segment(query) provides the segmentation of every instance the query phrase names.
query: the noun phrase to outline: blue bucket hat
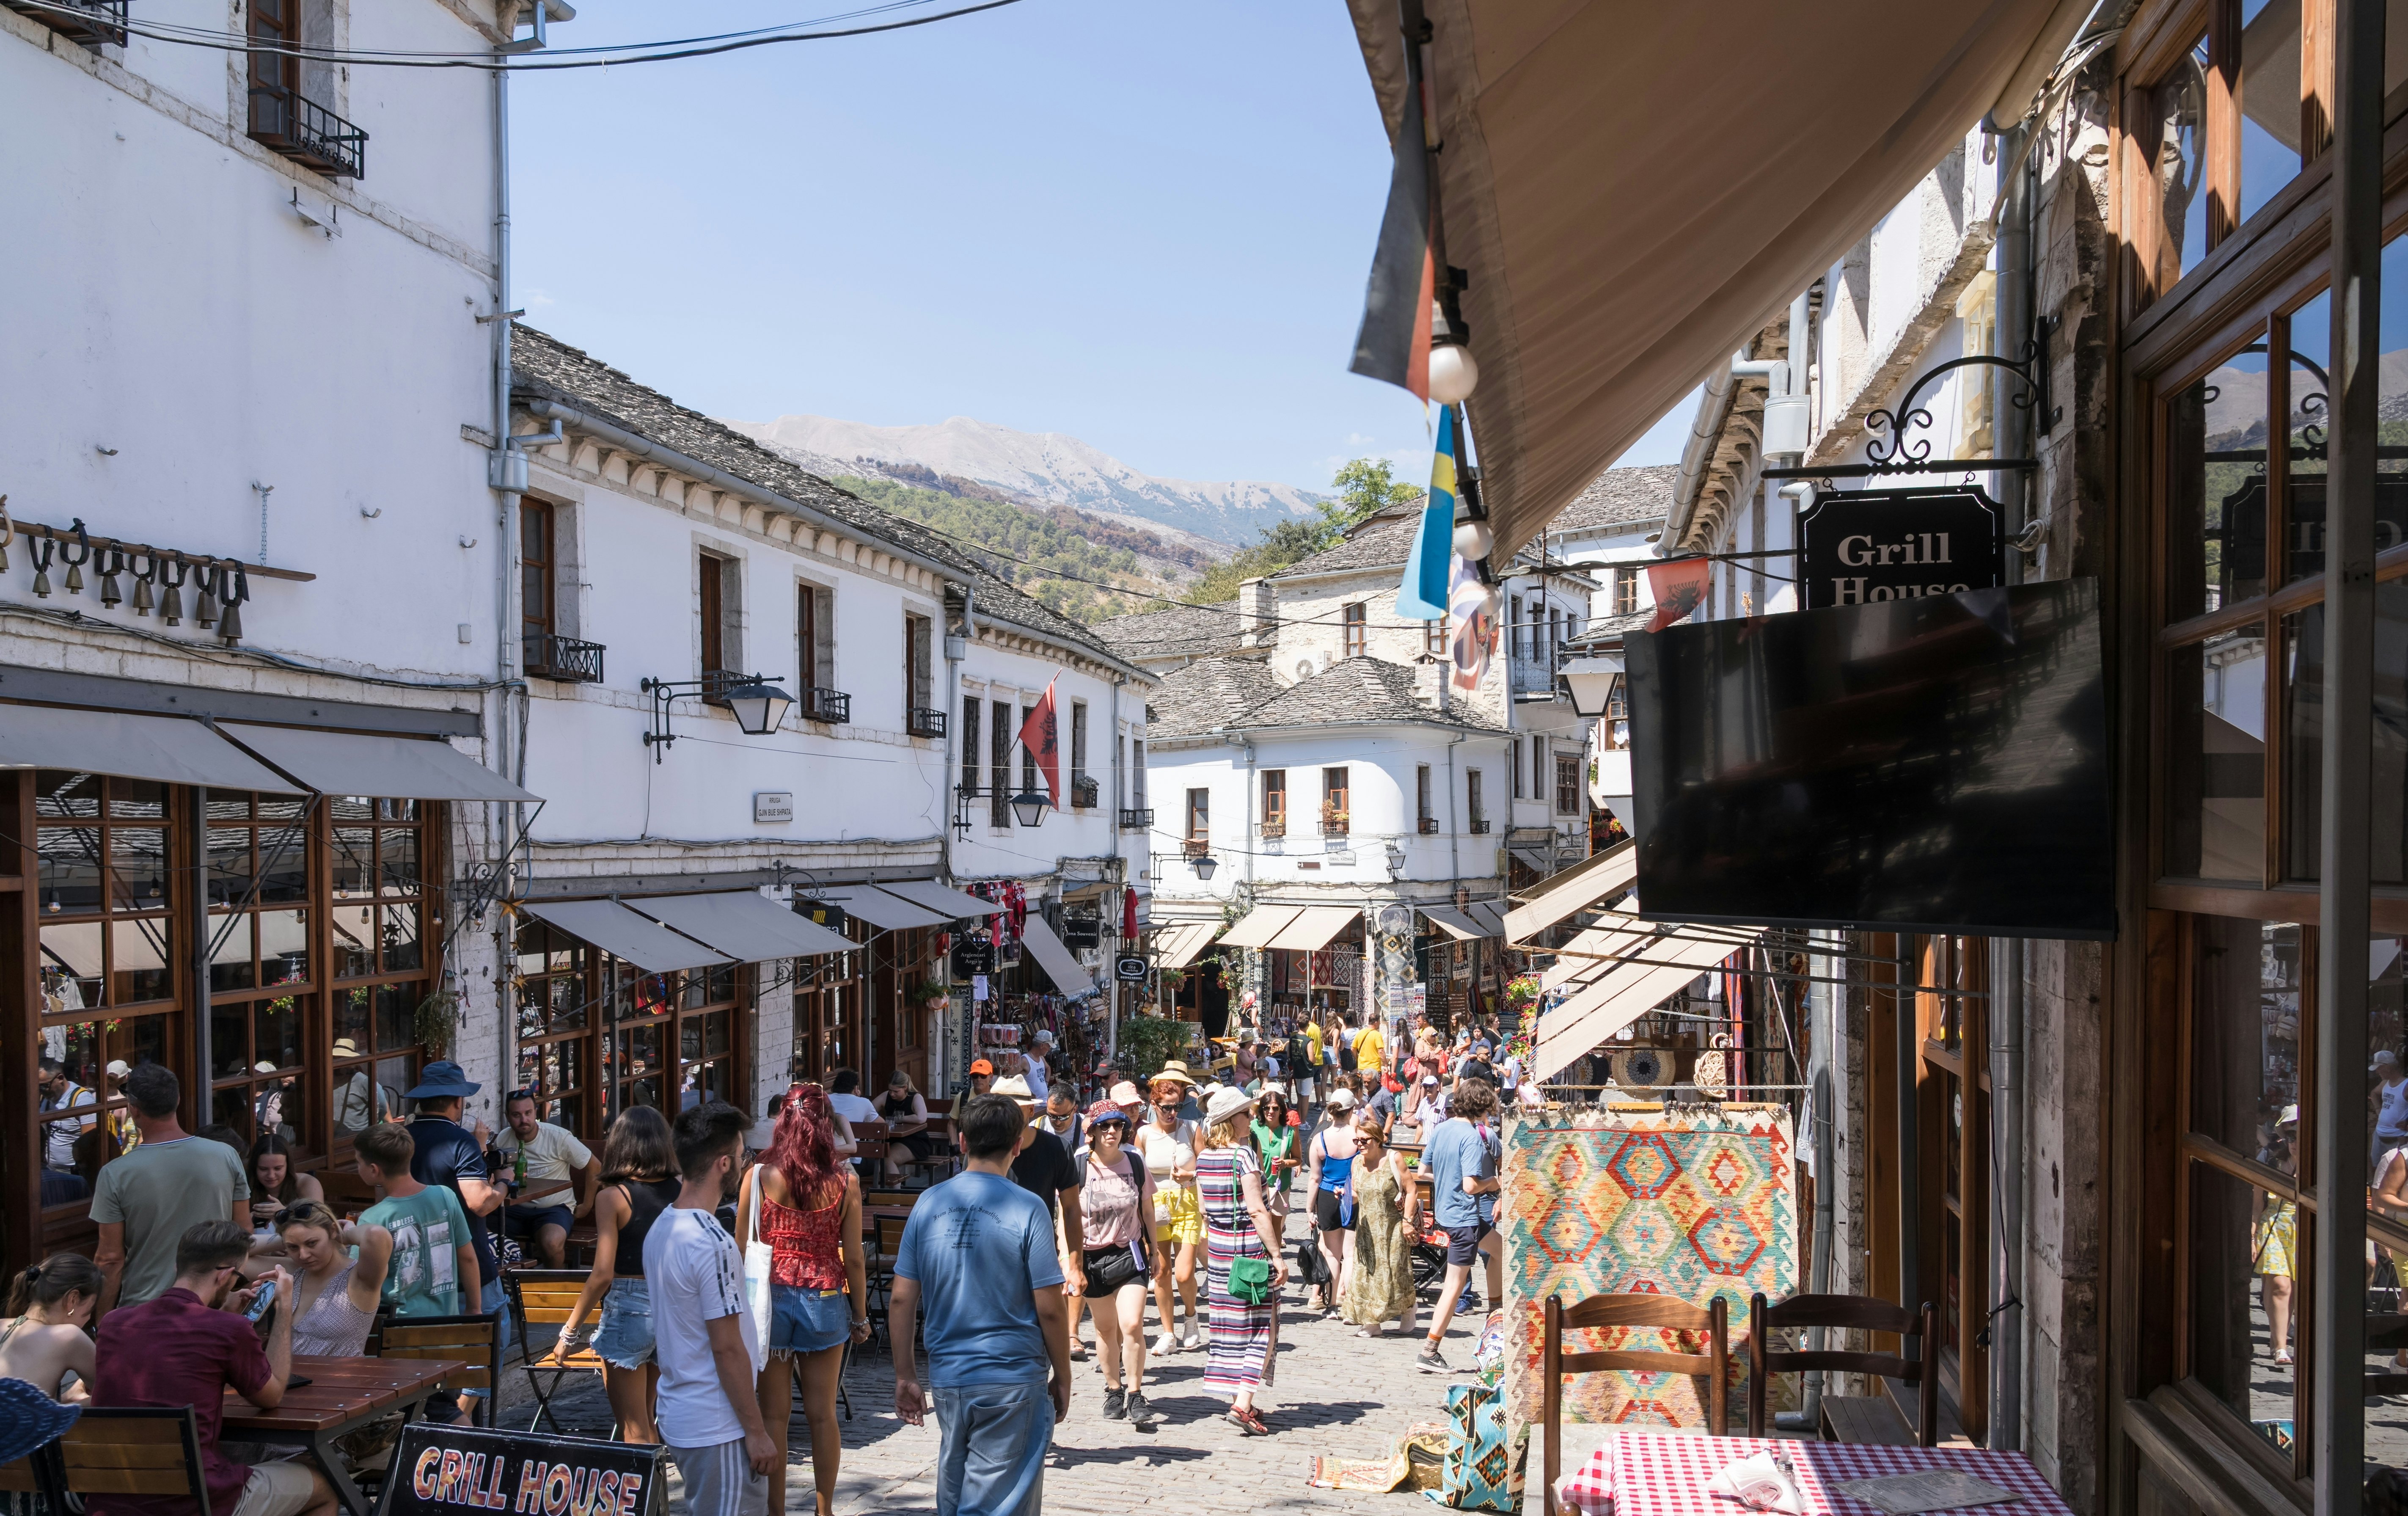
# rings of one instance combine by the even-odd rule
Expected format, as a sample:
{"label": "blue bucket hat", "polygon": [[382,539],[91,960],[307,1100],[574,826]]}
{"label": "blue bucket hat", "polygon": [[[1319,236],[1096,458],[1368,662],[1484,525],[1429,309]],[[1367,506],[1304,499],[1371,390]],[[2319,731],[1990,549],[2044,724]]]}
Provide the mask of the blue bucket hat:
{"label": "blue bucket hat", "polygon": [[478,1092],[481,1086],[466,1078],[465,1072],[458,1063],[446,1060],[427,1063],[423,1070],[420,1083],[403,1093],[405,1098],[413,1100],[466,1096]]}
{"label": "blue bucket hat", "polygon": [[57,1439],[80,1416],[80,1407],[56,1403],[28,1381],[0,1378],[0,1465],[11,1464]]}

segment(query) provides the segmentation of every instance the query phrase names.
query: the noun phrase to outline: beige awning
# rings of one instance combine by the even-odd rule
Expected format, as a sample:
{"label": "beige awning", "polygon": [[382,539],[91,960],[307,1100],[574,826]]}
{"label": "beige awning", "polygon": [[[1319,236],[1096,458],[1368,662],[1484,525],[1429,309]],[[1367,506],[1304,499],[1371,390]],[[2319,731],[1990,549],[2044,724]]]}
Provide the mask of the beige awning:
{"label": "beige awning", "polygon": [[1154,966],[1160,970],[1173,973],[1183,969],[1211,943],[1221,929],[1218,922],[1187,923],[1158,929],[1154,932]]}
{"label": "beige awning", "polygon": [[752,891],[739,890],[635,899],[624,902],[632,909],[720,951],[736,961],[753,962],[852,951],[862,946]]}
{"label": "beige awning", "polygon": [[1255,908],[1231,927],[1221,939],[1224,946],[1259,949],[1269,946],[1272,940],[1302,914],[1301,907],[1274,905]]}
{"label": "beige awning", "polygon": [[[1596,0],[1426,0],[1439,132],[1438,180],[1447,261],[1469,271],[1462,307],[1481,377],[1468,408],[1499,555],[1520,548],[1684,396],[1886,215],[2018,80],[2038,79],[2027,56],[2054,60],[2086,9],[2050,0],[1948,5],[1921,0],[1828,0],[1807,6],[1634,5]],[[1379,106],[1391,137],[1403,115],[1407,88],[1396,0],[1348,0]],[[1764,80],[1836,80],[1810,99]],[[1362,226],[1367,257],[1375,226]]]}
{"label": "beige awning", "polygon": [[1417,907],[1422,915],[1445,934],[1458,941],[1474,940],[1489,934],[1482,925],[1464,913],[1452,907],[1425,905]]}
{"label": "beige awning", "polygon": [[197,720],[84,709],[0,704],[0,769],[29,768],[80,772],[229,790],[294,793],[296,787]]}
{"label": "beige awning", "polygon": [[1520,943],[1580,912],[1596,908],[1607,899],[1629,888],[1636,878],[1636,839],[1626,840],[1547,878],[1521,897],[1522,902],[1505,916],[1505,934],[1510,942]]}
{"label": "beige awning", "polygon": [[894,881],[880,883],[876,888],[951,918],[981,918],[1000,913],[1004,908],[1001,904],[929,881]]}
{"label": "beige awning", "polygon": [[566,902],[524,902],[519,908],[651,975],[731,962],[724,955],[608,899]]}
{"label": "beige awning", "polygon": [[1065,995],[1076,997],[1092,993],[1096,987],[1092,977],[1039,916],[1032,914],[1026,919],[1023,939],[1024,946]]}
{"label": "beige awning", "polygon": [[1268,946],[1279,949],[1315,951],[1325,948],[1333,938],[1359,917],[1359,909],[1348,907],[1321,906],[1304,908],[1294,921],[1284,928]]}
{"label": "beige awning", "polygon": [[219,729],[231,740],[320,792],[331,795],[465,801],[538,801],[537,796],[455,750],[444,740],[381,736],[227,723]]}
{"label": "beige awning", "polygon": [[1741,948],[1746,929],[1715,929],[1707,936],[1687,935],[1684,929],[1635,921],[1628,927],[1616,927],[1609,933],[1620,960],[1608,963],[1604,972],[1540,1019],[1533,1047],[1530,1077],[1546,1079],[1661,1004],[1663,1001]]}

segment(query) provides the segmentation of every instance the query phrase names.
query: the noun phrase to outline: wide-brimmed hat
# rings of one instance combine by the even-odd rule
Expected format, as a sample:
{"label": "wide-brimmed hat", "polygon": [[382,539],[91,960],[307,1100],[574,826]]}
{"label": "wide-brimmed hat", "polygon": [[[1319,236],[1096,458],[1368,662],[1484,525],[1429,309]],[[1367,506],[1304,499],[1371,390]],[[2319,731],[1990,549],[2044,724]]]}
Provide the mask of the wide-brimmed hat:
{"label": "wide-brimmed hat", "polygon": [[457,1062],[442,1060],[425,1064],[418,1084],[404,1092],[404,1098],[414,1100],[470,1095],[478,1092],[481,1086],[466,1078],[465,1072]]}
{"label": "wide-brimmed hat", "polygon": [[1148,1078],[1148,1085],[1167,1079],[1193,1088],[1198,1083],[1191,1075],[1184,1060],[1169,1060],[1161,1068]]}
{"label": "wide-brimmed hat", "polygon": [[1032,1090],[1025,1078],[1018,1076],[1006,1076],[995,1080],[987,1093],[1004,1096],[1024,1103],[1034,1103],[1036,1098]]}
{"label": "wide-brimmed hat", "polygon": [[28,1381],[13,1379],[0,1379],[0,1465],[12,1464],[57,1439],[79,1416],[82,1407],[57,1403]]}
{"label": "wide-brimmed hat", "polygon": [[1090,1129],[1102,1124],[1115,1122],[1127,1126],[1131,1124],[1131,1119],[1120,1105],[1111,1100],[1099,1100],[1091,1105],[1084,1114]]}
{"label": "wide-brimmed hat", "polygon": [[1205,1119],[1208,1124],[1216,1125],[1251,1108],[1255,1103],[1255,1098],[1234,1087],[1224,1086],[1215,1090],[1207,1102],[1205,1108]]}

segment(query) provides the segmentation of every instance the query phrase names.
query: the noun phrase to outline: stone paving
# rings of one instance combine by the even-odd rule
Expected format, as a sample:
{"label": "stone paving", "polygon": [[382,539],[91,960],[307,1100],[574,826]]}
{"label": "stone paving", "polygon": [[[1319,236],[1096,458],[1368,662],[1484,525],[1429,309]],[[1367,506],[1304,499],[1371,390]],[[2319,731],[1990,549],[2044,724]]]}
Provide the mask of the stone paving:
{"label": "stone paving", "polygon": [[[1078,1365],[1070,1415],[1059,1427],[1047,1467],[1044,1509],[1071,1516],[1173,1509],[1211,1516],[1254,1511],[1412,1512],[1429,1506],[1420,1494],[1378,1494],[1314,1489],[1303,1482],[1312,1459],[1321,1453],[1376,1456],[1413,1422],[1441,1420],[1444,1384],[1465,1381],[1478,1315],[1456,1317],[1444,1351],[1459,1372],[1447,1379],[1413,1368],[1418,1336],[1365,1340],[1335,1317],[1321,1319],[1295,1305],[1293,1290],[1282,1320],[1274,1384],[1256,1399],[1276,1435],[1247,1438],[1218,1414],[1226,1403],[1201,1390],[1204,1353],[1183,1352],[1149,1362],[1147,1394],[1160,1420],[1149,1433],[1100,1417],[1103,1379],[1092,1358]],[[845,1451],[837,1506],[838,1512],[917,1516],[934,1511],[933,1468],[939,1438],[933,1417],[918,1429],[904,1424],[892,1409],[892,1364],[882,1350],[858,1356],[845,1377],[853,1415],[842,1423]],[[607,1437],[610,1420],[596,1379],[566,1380],[555,1403],[568,1432]],[[793,1426],[787,1510],[812,1510],[808,1437],[798,1408]],[[523,1427],[535,1409],[522,1376],[514,1371],[506,1389],[509,1425]]]}

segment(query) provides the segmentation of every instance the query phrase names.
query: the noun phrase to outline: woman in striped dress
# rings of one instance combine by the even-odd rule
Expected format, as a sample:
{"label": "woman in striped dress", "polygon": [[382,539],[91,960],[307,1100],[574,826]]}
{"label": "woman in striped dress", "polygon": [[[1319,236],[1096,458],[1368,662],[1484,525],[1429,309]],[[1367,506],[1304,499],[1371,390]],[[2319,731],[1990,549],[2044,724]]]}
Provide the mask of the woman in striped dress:
{"label": "woman in striped dress", "polygon": [[[1228,1418],[1245,1436],[1268,1436],[1270,1429],[1252,1405],[1255,1393],[1265,1384],[1275,1342],[1278,1303],[1287,1272],[1265,1200],[1260,1161],[1248,1141],[1252,1099],[1238,1089],[1216,1090],[1207,1105],[1196,1180],[1207,1228],[1207,1303],[1209,1310],[1209,1353],[1204,1390],[1231,1397]],[[1267,1298],[1257,1306],[1231,1294],[1229,1285],[1230,1265],[1240,1257],[1266,1260],[1270,1271]]]}

